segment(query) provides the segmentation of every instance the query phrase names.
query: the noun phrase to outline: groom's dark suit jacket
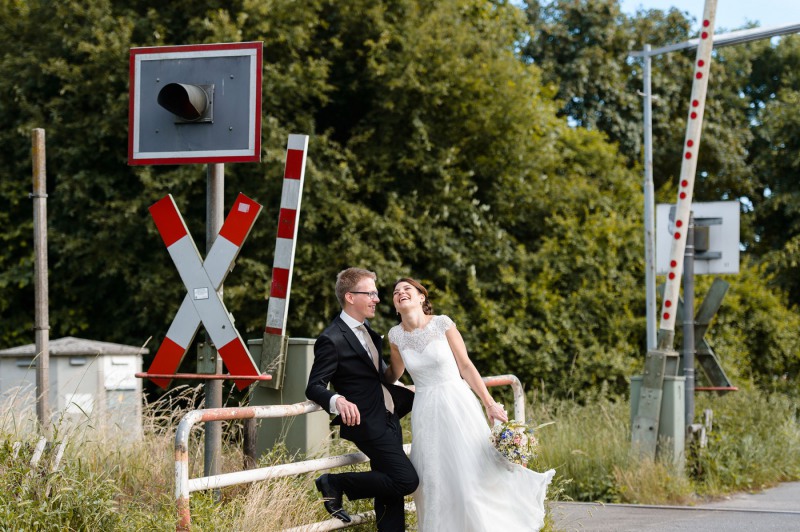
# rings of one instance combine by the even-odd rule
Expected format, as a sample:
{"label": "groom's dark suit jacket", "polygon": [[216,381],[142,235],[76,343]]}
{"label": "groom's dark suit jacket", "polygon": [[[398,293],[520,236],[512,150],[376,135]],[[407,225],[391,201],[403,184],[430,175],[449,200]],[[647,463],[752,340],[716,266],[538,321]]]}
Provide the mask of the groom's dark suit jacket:
{"label": "groom's dark suit jacket", "polygon": [[[360,425],[348,426],[343,424],[339,415],[332,420],[331,425],[341,425],[340,436],[350,440],[359,440],[370,439],[380,436],[386,429],[386,414],[381,387],[382,383],[386,385],[395,403],[395,413],[401,418],[411,410],[414,393],[403,387],[384,382],[384,372],[387,366],[381,357],[379,373],[370,356],[348,325],[338,315],[316,340],[314,347],[315,358],[310,372],[306,396],[318,404],[326,411],[330,411],[330,400],[334,393],[327,388],[330,382],[337,393],[358,406],[361,417]],[[367,330],[380,354],[382,351],[382,338],[367,326]]]}

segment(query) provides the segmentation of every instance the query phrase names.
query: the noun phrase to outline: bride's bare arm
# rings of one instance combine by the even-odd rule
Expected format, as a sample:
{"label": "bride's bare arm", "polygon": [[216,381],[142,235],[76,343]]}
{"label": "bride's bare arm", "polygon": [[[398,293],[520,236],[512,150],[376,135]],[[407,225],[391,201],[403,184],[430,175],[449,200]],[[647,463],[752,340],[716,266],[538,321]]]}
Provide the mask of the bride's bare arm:
{"label": "bride's bare arm", "polygon": [[390,343],[390,362],[385,372],[385,378],[387,382],[395,382],[402,376],[405,370],[404,362],[403,361],[398,348],[394,343]]}
{"label": "bride's bare arm", "polygon": [[480,375],[468,355],[466,346],[460,333],[454,324],[446,332],[447,339],[453,353],[461,375],[482,402],[487,413],[491,419],[497,419],[501,421],[507,421],[507,416],[500,405],[494,401]]}

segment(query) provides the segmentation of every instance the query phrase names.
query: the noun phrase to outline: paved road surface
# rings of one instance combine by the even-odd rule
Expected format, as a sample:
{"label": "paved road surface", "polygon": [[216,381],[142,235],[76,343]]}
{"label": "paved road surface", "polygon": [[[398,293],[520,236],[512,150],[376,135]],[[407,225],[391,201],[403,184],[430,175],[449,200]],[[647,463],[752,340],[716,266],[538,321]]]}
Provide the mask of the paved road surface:
{"label": "paved road surface", "polygon": [[738,494],[722,501],[689,507],[675,506],[657,506],[555,502],[550,505],[555,521],[555,529],[564,532],[579,531],[583,532],[676,531],[708,532],[729,531],[765,532],[770,531],[800,531],[800,482],[786,483],[757,494]]}

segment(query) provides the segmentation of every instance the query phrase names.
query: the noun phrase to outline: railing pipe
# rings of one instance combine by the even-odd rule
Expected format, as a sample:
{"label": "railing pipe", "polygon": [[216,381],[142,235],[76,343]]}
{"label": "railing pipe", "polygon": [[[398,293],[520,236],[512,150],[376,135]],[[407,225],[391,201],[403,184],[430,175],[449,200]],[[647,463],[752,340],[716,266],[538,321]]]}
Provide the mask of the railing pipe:
{"label": "railing pipe", "polygon": [[514,402],[514,414],[513,418],[521,422],[525,422],[525,400],[523,387],[519,379],[513,374],[485,377],[483,379],[484,383],[489,387],[505,385],[511,386],[513,392]]}
{"label": "railing pipe", "polygon": [[[193,410],[184,415],[176,430],[175,443],[175,493],[177,508],[177,521],[176,530],[180,532],[189,531],[191,527],[191,515],[189,502],[190,492],[240,484],[360,463],[369,460],[362,452],[333,457],[328,457],[300,462],[217,475],[189,479],[188,448],[191,429],[196,423],[240,419],[259,419],[298,416],[321,410],[318,404],[310,401],[287,405],[274,405],[220,408]],[[487,387],[511,385],[514,398],[514,419],[524,421],[525,417],[524,393],[521,382],[515,375],[502,375],[482,378]],[[403,447],[408,454],[411,444],[407,444]]]}
{"label": "railing pipe", "polygon": [[[327,457],[299,462],[223,474],[210,477],[195,478],[189,480],[189,492],[220,488],[234,485],[283,477],[363,463],[368,461],[368,457],[361,452],[337,456]],[[411,444],[404,444],[404,451],[408,454],[411,448]]]}

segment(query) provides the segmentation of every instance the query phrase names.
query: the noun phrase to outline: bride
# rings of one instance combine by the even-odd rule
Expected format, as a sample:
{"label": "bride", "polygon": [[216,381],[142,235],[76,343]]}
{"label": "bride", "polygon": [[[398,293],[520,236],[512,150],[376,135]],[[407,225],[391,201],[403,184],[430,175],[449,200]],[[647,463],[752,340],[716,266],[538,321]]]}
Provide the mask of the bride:
{"label": "bride", "polygon": [[508,461],[490,444],[490,430],[476,397],[482,402],[489,420],[508,421],[503,407],[494,401],[469,357],[463,340],[453,321],[445,315],[434,315],[427,291],[417,280],[403,278],[394,283],[393,302],[402,322],[388,332],[391,349],[391,362],[385,373],[389,383],[396,381],[407,369],[414,382],[416,391],[411,418],[413,442],[410,457],[421,481],[414,495],[420,532],[471,532],[503,530],[539,531],[543,525],[546,489],[554,474],[554,470],[538,473]]}

